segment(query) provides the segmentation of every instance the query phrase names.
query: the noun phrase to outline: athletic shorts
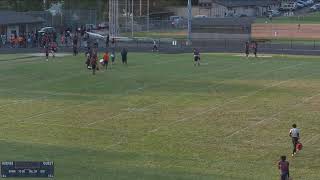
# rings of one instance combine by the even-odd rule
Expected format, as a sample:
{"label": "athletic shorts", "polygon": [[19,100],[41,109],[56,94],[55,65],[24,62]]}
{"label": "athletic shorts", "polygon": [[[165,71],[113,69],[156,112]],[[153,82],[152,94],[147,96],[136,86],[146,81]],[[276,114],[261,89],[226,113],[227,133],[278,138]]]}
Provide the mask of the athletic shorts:
{"label": "athletic shorts", "polygon": [[196,56],[194,57],[194,61],[196,61],[196,62],[200,60],[200,57]]}

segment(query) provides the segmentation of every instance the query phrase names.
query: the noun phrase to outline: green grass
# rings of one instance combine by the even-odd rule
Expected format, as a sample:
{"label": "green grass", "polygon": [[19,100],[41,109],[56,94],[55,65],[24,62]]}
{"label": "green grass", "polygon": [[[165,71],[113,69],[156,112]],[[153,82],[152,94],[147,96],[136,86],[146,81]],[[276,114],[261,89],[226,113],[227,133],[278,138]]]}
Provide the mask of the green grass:
{"label": "green grass", "polygon": [[320,12],[313,12],[315,13],[310,13],[306,15],[302,16],[293,16],[285,17],[287,16],[274,17],[271,22],[269,19],[270,18],[258,18],[256,19],[256,23],[262,23],[269,22],[267,23],[285,24],[319,24],[320,22]]}
{"label": "green grass", "polygon": [[[129,53],[129,66],[123,66],[118,62],[109,72],[99,71],[95,77],[84,67],[84,56],[59,58],[46,62],[41,58],[0,61],[0,147],[0,160],[51,160],[55,162],[55,180],[98,180],[102,179],[119,180],[234,180],[269,180],[278,178],[276,163],[280,155],[290,155],[291,147],[288,131],[292,123],[297,123],[302,130],[302,141],[305,145],[304,150],[293,159],[289,158],[293,179],[306,180],[320,180],[319,137],[320,78],[320,62],[317,57],[295,56],[279,56],[275,55],[271,58],[248,59],[230,54],[203,54],[203,67],[193,67],[191,54],[167,55],[163,54]],[[12,59],[16,56],[24,57],[29,55],[0,55],[0,59]]]}

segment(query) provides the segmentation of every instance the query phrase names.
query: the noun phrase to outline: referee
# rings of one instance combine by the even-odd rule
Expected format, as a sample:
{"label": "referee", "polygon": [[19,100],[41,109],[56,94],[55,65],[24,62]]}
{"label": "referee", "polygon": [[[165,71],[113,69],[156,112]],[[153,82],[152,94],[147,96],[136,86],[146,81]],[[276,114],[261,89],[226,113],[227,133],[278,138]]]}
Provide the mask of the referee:
{"label": "referee", "polygon": [[293,124],[292,127],[292,129],[290,129],[289,135],[292,139],[293,149],[292,155],[293,157],[296,153],[296,146],[299,141],[300,135],[300,130],[298,129],[296,124]]}

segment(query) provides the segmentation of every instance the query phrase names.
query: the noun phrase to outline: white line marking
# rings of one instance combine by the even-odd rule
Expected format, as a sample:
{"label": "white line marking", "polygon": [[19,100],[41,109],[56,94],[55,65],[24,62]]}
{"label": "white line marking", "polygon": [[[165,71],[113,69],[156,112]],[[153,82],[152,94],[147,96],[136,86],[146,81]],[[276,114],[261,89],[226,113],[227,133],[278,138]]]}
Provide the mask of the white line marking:
{"label": "white line marking", "polygon": [[[103,122],[107,120],[113,119],[118,117],[124,114],[131,113],[129,112],[124,112],[120,113],[109,118],[100,120],[98,121],[92,122],[86,125],[89,126],[102,122]],[[137,108],[137,109],[142,110],[142,109],[144,110],[151,107],[161,103],[162,102],[156,102],[158,103],[151,104],[147,106],[145,106],[141,108]]]}
{"label": "white line marking", "polygon": [[305,99],[301,102],[294,105],[288,109],[285,110],[287,111],[280,111],[272,115],[271,117],[263,119],[248,126],[244,128],[238,130],[227,136],[226,138],[229,138],[242,132],[248,129],[256,126],[266,121],[272,120],[277,118],[274,118],[282,113],[295,108],[309,101],[318,96],[320,96],[320,92],[319,94],[317,94]]}
{"label": "white line marking", "polygon": [[[225,103],[218,105],[211,106],[211,107],[203,111],[197,113],[191,116],[180,119],[168,124],[167,126],[170,126],[178,123],[181,122],[187,121],[199,116],[220,108],[228,104],[233,103],[239,101],[244,98],[247,98],[267,89],[278,86],[280,85],[288,82],[293,80],[295,79],[290,79],[288,80],[282,81],[263,88],[257,90],[253,92],[248,93],[247,95],[230,98]],[[261,75],[284,69],[286,69],[296,67],[304,64],[305,63],[301,63],[296,65],[290,66],[288,66],[271,71],[260,74]],[[153,133],[156,132],[162,128],[163,127],[159,127],[149,131]]]}
{"label": "white line marking", "polygon": [[310,143],[314,140],[320,137],[320,134],[318,134],[311,137],[311,138],[306,141],[305,142],[304,144],[306,145]]}
{"label": "white line marking", "polygon": [[[116,117],[118,117],[123,114],[126,114],[127,112],[123,113],[120,113],[117,115],[107,119],[98,121],[91,123],[88,124],[88,126],[94,125],[95,124],[99,122],[102,122],[107,120],[112,119]],[[157,103],[149,105],[146,106],[141,108],[136,108],[139,110],[141,110],[148,109],[148,108],[157,104],[159,104],[168,100],[163,100],[165,101],[161,101]],[[222,73],[223,72],[226,70],[230,69],[231,68],[230,67],[222,69]],[[143,87],[137,89],[139,90],[144,89],[146,89],[147,86]],[[265,60],[265,62],[253,63],[256,64],[262,64],[266,62]],[[164,82],[167,83],[171,81],[175,81],[171,79],[172,80],[166,81]],[[225,81],[227,80],[224,80],[219,83],[217,84],[221,84]],[[194,75],[188,75],[190,76],[186,76],[188,77],[191,76],[189,77],[194,77]],[[164,83],[158,83],[157,86],[161,85],[162,84]],[[175,80],[179,79],[180,78],[176,78]],[[218,87],[220,86],[215,86]],[[236,79],[235,77],[234,79]]]}

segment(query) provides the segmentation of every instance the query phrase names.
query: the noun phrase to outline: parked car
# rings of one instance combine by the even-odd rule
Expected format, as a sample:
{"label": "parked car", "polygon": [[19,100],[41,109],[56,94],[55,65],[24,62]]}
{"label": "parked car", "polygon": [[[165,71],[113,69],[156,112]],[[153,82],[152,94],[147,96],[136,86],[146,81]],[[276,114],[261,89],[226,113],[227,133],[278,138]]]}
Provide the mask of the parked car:
{"label": "parked car", "polygon": [[85,25],[86,31],[98,30],[96,29],[98,29],[96,25],[92,24],[87,24]]}
{"label": "parked car", "polygon": [[282,4],[280,8],[279,9],[279,10],[284,11],[292,11],[297,9],[297,5],[294,1],[293,3],[286,3]]}
{"label": "parked car", "polygon": [[299,4],[297,3],[301,4],[305,5],[302,7],[310,5],[309,4],[307,1],[299,0],[295,3]]}
{"label": "parked car", "polygon": [[42,28],[37,32],[41,35],[43,35],[47,33],[50,34],[56,33],[56,29],[53,27],[46,27]]}
{"label": "parked car", "polygon": [[308,5],[310,5],[314,4],[314,1],[312,0],[299,0],[304,2]]}
{"label": "parked car", "polygon": [[177,27],[179,27],[183,22],[183,17],[179,16],[171,16],[170,15],[169,20],[172,26]]}
{"label": "parked car", "polygon": [[310,7],[311,12],[312,11],[316,11],[320,10],[320,3],[316,4]]}
{"label": "parked car", "polygon": [[208,16],[204,15],[198,15],[194,16],[194,18],[208,18]]}
{"label": "parked car", "polygon": [[298,1],[296,4],[298,9],[305,7],[306,5]]}
{"label": "parked car", "polygon": [[107,29],[109,27],[109,23],[107,22],[102,22],[98,24],[98,29]]}
{"label": "parked car", "polygon": [[270,10],[268,11],[267,12],[267,16],[270,17],[271,16],[272,17],[279,16],[282,14],[277,10]]}

